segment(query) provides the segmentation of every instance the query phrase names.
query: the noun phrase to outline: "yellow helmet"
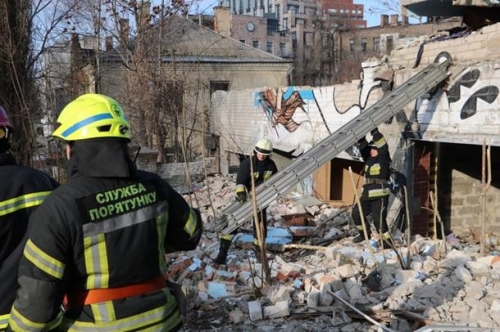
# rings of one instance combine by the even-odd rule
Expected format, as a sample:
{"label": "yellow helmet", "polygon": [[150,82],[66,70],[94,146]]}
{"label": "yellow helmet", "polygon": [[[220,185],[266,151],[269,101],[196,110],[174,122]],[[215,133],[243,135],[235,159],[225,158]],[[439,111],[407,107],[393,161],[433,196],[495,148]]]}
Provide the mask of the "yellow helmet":
{"label": "yellow helmet", "polygon": [[130,139],[130,126],[121,107],[117,101],[107,96],[99,94],[84,94],[66,105],[56,120],[59,125],[53,133],[52,136],[59,138],[66,141],[72,141],[96,138],[105,138],[112,137]]}
{"label": "yellow helmet", "polygon": [[266,138],[261,138],[256,144],[254,150],[256,152],[258,152],[264,155],[269,155],[271,154],[273,150],[273,146],[271,141],[270,140]]}

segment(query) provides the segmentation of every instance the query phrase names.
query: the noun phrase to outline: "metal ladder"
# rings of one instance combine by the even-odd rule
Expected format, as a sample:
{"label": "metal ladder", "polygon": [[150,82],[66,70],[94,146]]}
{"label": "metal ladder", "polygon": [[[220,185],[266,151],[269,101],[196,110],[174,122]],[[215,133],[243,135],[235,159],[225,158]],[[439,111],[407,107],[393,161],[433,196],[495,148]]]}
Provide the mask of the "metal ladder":
{"label": "metal ladder", "polygon": [[[318,143],[265,182],[256,188],[256,205],[260,208],[266,207],[275,200],[283,193],[351,146],[380,124],[386,121],[403,109],[408,104],[435,87],[447,78],[448,74],[447,69],[449,64],[449,60],[443,62],[431,64],[418,73],[356,117]],[[213,231],[225,234],[230,234],[253,216],[252,201],[248,201],[243,204],[236,202],[225,209],[217,220],[217,224]]]}

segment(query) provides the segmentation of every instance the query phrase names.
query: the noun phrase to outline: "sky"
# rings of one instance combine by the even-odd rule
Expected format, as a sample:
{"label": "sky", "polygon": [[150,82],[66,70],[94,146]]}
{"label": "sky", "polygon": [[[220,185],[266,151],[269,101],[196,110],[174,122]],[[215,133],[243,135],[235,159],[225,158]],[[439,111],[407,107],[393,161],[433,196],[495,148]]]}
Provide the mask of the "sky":
{"label": "sky", "polygon": [[[366,21],[367,19],[367,27],[379,26],[380,24],[380,15],[383,14],[382,12],[378,13],[379,12],[375,13],[369,11],[370,8],[376,6],[374,5],[375,1],[371,0],[354,0],[355,5],[356,4],[363,4],[364,6],[364,17]],[[387,12],[384,14],[395,14],[392,12]]]}

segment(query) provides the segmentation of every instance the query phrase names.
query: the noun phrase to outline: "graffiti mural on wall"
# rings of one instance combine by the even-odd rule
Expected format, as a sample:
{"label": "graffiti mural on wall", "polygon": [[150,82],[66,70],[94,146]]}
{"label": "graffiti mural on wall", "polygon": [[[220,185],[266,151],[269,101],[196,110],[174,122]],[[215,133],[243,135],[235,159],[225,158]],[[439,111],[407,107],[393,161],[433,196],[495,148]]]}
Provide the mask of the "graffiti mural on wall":
{"label": "graffiti mural on wall", "polygon": [[[292,87],[264,89],[254,94],[254,103],[261,116],[265,114],[265,121],[260,123],[259,135],[267,135],[276,143],[286,143],[287,149],[293,146],[298,148],[303,144],[314,144],[341,127],[367,108],[378,94],[384,95],[389,90],[386,86],[390,80],[373,78],[361,82],[358,86],[352,85],[305,88]],[[470,135],[481,134],[490,134],[491,128],[485,129],[484,123],[490,126],[498,122],[495,112],[499,108],[500,80],[494,66],[484,65],[483,66],[467,68],[443,89],[439,88],[416,101],[414,112],[410,121],[404,111],[399,113],[394,118],[400,126],[402,132],[417,130],[420,135],[406,136],[402,137],[432,138],[441,137],[445,135],[449,138],[455,136],[457,141],[461,140],[461,134],[466,133]],[[358,154],[350,150],[349,154],[354,157]],[[357,89],[353,95],[351,89]],[[419,126],[412,126],[418,122]]]}
{"label": "graffiti mural on wall", "polygon": [[[499,88],[493,85],[487,85],[472,92],[467,98],[460,110],[460,119],[464,120],[473,116],[477,113],[477,107],[478,99],[490,104],[494,102],[498,96],[499,92]],[[448,102],[450,110],[454,104],[457,103],[464,98],[461,94],[462,87],[469,89],[474,89],[478,84],[481,75],[481,71],[477,69],[472,69],[460,77],[451,87],[448,92]],[[466,97],[468,95],[464,93]]]}
{"label": "graffiti mural on wall", "polygon": [[[315,110],[310,108],[313,104],[319,114],[325,127],[330,134],[331,132],[327,119],[332,117],[332,113],[343,115],[350,111],[356,111],[360,113],[365,109],[371,93],[375,90],[380,88],[380,81],[375,81],[370,84],[361,85],[359,89],[358,102],[351,105],[343,110],[337,107],[335,95],[335,87],[333,87],[331,98],[328,104],[332,105],[331,109],[323,109],[320,105],[313,89],[305,89],[297,90],[293,87],[289,87],[284,91],[278,88],[274,89],[268,89],[257,93],[256,98],[270,125],[274,130],[278,125],[282,125],[289,133],[295,132],[302,123],[310,121],[308,113]],[[302,112],[307,115],[308,119],[304,121],[297,121],[294,117],[297,111]]]}
{"label": "graffiti mural on wall", "polygon": [[[268,89],[259,93],[259,98],[260,104],[272,128],[276,129],[277,124],[281,124],[288,132],[295,132],[302,122],[297,122],[292,118],[298,109],[307,114],[307,113],[304,107],[306,104],[298,91],[293,91],[288,95],[279,89]],[[277,136],[279,132],[276,130]]]}

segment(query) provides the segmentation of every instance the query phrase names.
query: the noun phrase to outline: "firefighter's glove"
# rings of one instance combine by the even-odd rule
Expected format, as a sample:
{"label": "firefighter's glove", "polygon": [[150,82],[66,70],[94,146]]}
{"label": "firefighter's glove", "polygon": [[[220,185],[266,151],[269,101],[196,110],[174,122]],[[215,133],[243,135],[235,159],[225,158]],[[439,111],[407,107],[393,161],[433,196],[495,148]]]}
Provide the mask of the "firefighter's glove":
{"label": "firefighter's glove", "polygon": [[239,203],[245,203],[247,199],[247,194],[244,192],[240,192],[236,193],[236,198]]}

